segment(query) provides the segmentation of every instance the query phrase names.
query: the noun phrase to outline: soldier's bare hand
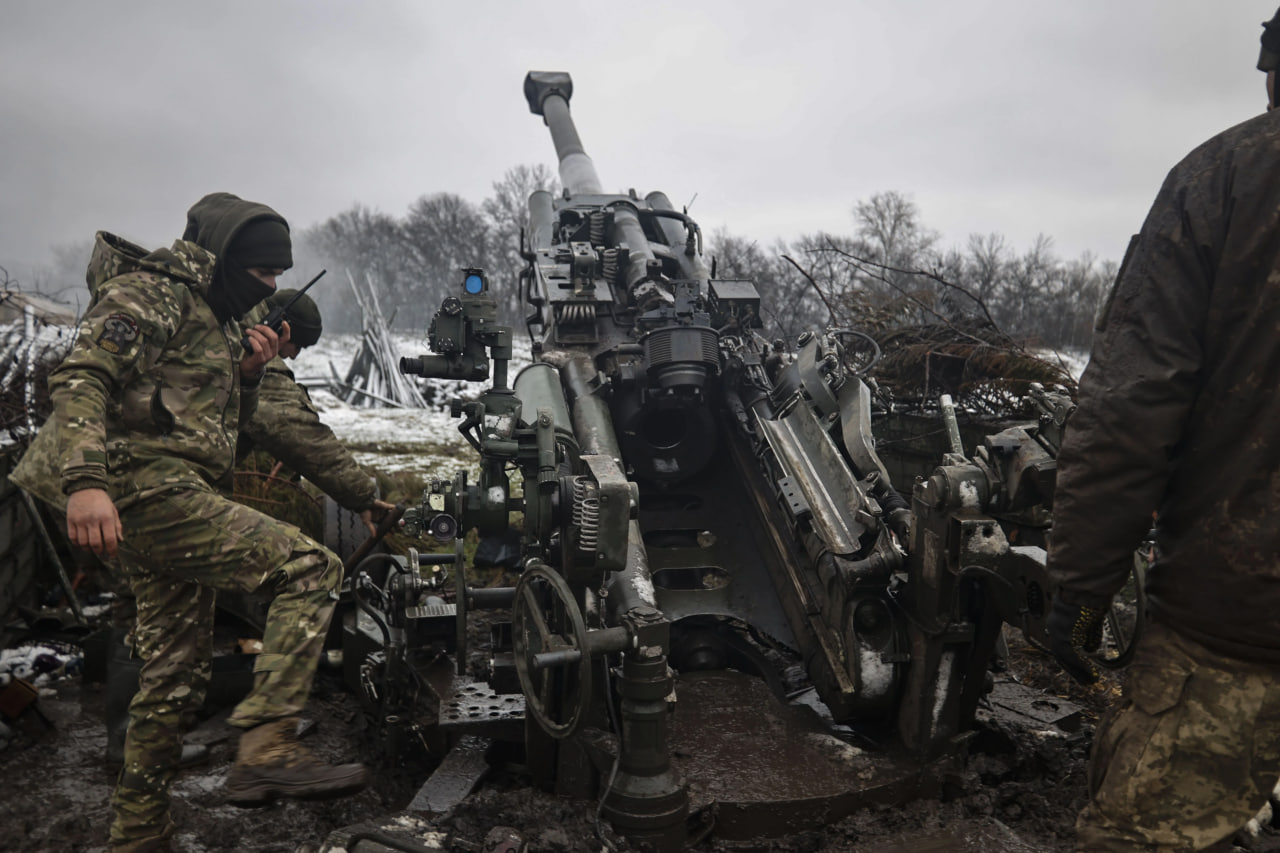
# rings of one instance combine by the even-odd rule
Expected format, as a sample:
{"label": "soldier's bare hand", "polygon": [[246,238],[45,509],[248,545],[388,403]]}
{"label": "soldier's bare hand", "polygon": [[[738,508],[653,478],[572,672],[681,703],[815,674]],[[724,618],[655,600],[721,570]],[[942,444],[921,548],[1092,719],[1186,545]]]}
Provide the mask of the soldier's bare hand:
{"label": "soldier's bare hand", "polygon": [[377,526],[386,516],[388,512],[395,509],[395,505],[379,500],[375,499],[371,508],[365,510],[360,514],[363,522],[369,530],[370,535],[376,535],[377,530]]}
{"label": "soldier's bare hand", "polygon": [[288,322],[282,324],[282,331],[278,334],[267,325],[261,324],[247,329],[245,334],[251,344],[240,363],[241,376],[251,378],[259,375],[270,361],[275,358],[279,351],[280,345],[288,341],[290,332]]}
{"label": "soldier's bare hand", "polygon": [[68,496],[67,517],[68,534],[73,544],[99,555],[114,557],[117,552],[118,543],[123,540],[123,531],[118,512],[107,491],[100,489],[83,489],[72,493]]}

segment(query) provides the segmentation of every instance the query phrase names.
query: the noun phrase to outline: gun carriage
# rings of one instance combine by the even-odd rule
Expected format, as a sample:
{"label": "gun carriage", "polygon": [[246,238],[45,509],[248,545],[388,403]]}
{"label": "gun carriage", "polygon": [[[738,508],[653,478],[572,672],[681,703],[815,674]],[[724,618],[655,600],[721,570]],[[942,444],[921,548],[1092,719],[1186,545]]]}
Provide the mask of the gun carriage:
{"label": "gun carriage", "polygon": [[[404,517],[409,532],[457,544],[453,553],[369,558],[354,571],[342,629],[345,666],[397,751],[416,741],[438,753],[475,735],[519,743],[537,783],[560,793],[601,800],[604,817],[632,841],[660,851],[680,850],[707,827],[694,818],[720,808],[714,831],[733,838],[786,830],[870,803],[903,800],[929,790],[931,769],[961,753],[1006,622],[1038,641],[1054,590],[1044,570],[1044,533],[1053,493],[1054,458],[1072,402],[1063,392],[1031,389],[1029,423],[991,436],[968,457],[954,429],[950,452],[904,496],[894,489],[875,448],[866,335],[844,328],[811,330],[791,350],[760,336],[760,295],[750,281],[718,279],[703,256],[700,227],[661,192],[606,194],[569,114],[572,82],[567,74],[533,72],[523,84],[529,107],[551,130],[564,190],[532,194],[520,285],[529,304],[534,362],[511,379],[512,329],[501,324],[483,271],[467,270],[460,294],[445,299],[428,332],[432,354],[402,360],[405,374],[491,382],[475,401],[453,403],[462,433],[479,455],[479,474],[438,481]],[[506,536],[515,513],[522,514],[514,588],[471,588],[458,535],[474,527],[482,538]],[[793,725],[800,736],[781,745],[808,778],[754,799],[721,782],[736,764],[758,780],[782,775],[766,760]],[[497,614],[492,657],[484,673],[467,672],[468,622],[481,611]],[[816,697],[798,724],[790,715],[797,682]],[[1132,643],[1133,629],[1116,618],[1110,632],[1122,649]],[[773,730],[740,721],[765,714]]]}

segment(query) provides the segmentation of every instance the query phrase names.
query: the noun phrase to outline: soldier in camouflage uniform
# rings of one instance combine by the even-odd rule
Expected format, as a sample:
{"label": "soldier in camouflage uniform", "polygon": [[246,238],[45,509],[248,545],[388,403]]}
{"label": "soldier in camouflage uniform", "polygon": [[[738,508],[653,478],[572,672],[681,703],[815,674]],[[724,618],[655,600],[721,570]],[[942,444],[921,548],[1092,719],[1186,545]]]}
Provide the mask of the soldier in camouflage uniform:
{"label": "soldier in camouflage uniform", "polygon": [[[343,507],[359,514],[371,533],[376,532],[375,516],[379,519],[394,506],[377,499],[375,482],[365,474],[350,452],[321,420],[305,388],[298,384],[285,360],[294,358],[306,347],[315,345],[323,332],[320,310],[307,294],[302,294],[285,315],[291,331],[289,340],[281,344],[278,357],[268,364],[259,388],[259,406],[241,433],[236,453],[242,458],[256,448],[265,450],[292,470],[304,476]],[[281,289],[252,310],[247,318],[249,322],[260,321],[272,308],[287,305],[298,291]]]}
{"label": "soldier in camouflage uniform", "polygon": [[[375,512],[378,520],[394,506],[376,498],[376,482],[366,475],[347,448],[320,419],[305,388],[298,384],[284,359],[293,359],[306,347],[316,345],[323,331],[319,309],[307,294],[302,294],[284,317],[291,331],[288,340],[280,343],[278,356],[267,365],[257,389],[258,403],[247,424],[241,427],[237,444],[237,462],[259,447],[312,482],[343,507],[359,514],[371,534],[376,533]],[[119,643],[135,625],[136,607],[126,581],[113,577],[108,580],[116,594],[113,620],[120,624],[115,628],[108,659],[105,704],[107,730],[107,764],[121,765],[129,719],[128,707],[137,690],[141,661],[131,655],[132,644]],[[244,325],[255,326],[276,306],[286,307],[298,291],[280,289],[251,309],[244,319]],[[194,670],[192,705],[199,708],[207,691],[210,673],[206,663]],[[180,764],[185,768],[208,760],[209,750],[202,744],[184,744]]]}
{"label": "soldier in camouflage uniform", "polygon": [[215,589],[255,591],[273,595],[253,689],[228,720],[244,730],[226,787],[227,799],[240,804],[265,803],[278,796],[319,797],[347,794],[367,784],[367,771],[360,765],[329,766],[316,760],[294,739],[297,717],[306,702],[341,577],[339,558],[295,528],[226,498],[240,425],[253,413],[263,368],[278,352],[280,339],[266,326],[241,329],[240,317],[274,290],[274,278],[292,263],[287,224],[273,209],[218,192],[192,206],[183,239],[152,253],[109,234],[99,232],[87,275],[92,299],[71,354],[49,377],[53,413],[11,477],[17,484],[65,513],[71,541],[108,559],[127,576],[137,600],[136,650],[143,661],[138,694],[132,699],[124,762],[113,797],[112,851],[167,851],[173,830],[167,794],[181,751],[181,719],[199,697],[210,660]]}
{"label": "soldier in camouflage uniform", "polygon": [[1127,256],[1113,290],[1099,315],[1091,359],[1080,384],[1080,400],[1060,455],[1049,570],[1061,587],[1049,617],[1049,638],[1060,663],[1077,679],[1089,683],[1098,677],[1087,656],[1100,640],[1105,609],[1124,583],[1155,508],[1159,557],[1147,575],[1151,623],[1130,666],[1124,699],[1098,728],[1091,756],[1088,803],[1077,820],[1078,850],[1094,852],[1229,850],[1232,835],[1266,803],[1280,775],[1280,442],[1274,426],[1280,419],[1280,112],[1271,111],[1280,50],[1279,11],[1264,31],[1260,68],[1268,73],[1269,112],[1229,129],[1195,149],[1170,172]]}

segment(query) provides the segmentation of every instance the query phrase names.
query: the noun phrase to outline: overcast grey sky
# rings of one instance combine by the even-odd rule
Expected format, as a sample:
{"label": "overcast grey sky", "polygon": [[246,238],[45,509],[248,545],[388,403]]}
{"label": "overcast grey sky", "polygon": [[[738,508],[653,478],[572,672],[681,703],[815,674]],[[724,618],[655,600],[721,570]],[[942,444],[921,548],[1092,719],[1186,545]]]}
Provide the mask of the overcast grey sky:
{"label": "overcast grey sky", "polygon": [[422,194],[449,191],[479,203],[508,167],[555,160],[549,135],[522,99],[522,77],[530,69],[571,72],[575,121],[607,189],[663,190],[704,226],[767,242],[819,231],[851,233],[853,203],[885,189],[908,193],[946,245],[962,245],[971,233],[1001,232],[1020,250],[1044,232],[1064,258],[1088,251],[1117,261],[1169,168],[1199,142],[1265,108],[1263,75],[1255,70],[1261,22],[1276,12],[1275,0],[917,0],[602,2],[231,0],[197,3],[150,0],[0,0],[0,265],[28,281],[33,267],[50,264],[51,246],[85,242],[100,228],[158,247],[180,235],[187,206],[208,191],[227,190],[275,207],[300,229],[359,203],[398,216]]}

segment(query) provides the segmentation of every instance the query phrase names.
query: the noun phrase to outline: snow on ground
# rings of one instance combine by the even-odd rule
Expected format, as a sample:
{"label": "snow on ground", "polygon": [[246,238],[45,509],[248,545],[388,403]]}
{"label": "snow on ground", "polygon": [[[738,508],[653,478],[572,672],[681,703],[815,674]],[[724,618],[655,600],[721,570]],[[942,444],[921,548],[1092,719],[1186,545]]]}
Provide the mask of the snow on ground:
{"label": "snow on ground", "polygon": [[469,468],[473,460],[465,457],[471,450],[457,429],[458,422],[446,412],[432,409],[360,408],[349,405],[326,390],[312,388],[310,394],[322,419],[342,441],[352,447],[354,456],[360,464],[386,472],[401,471],[428,474],[443,479],[451,478],[459,464]]}
{"label": "snow on ground", "polygon": [[16,445],[40,423],[34,420],[36,386],[34,382],[38,374],[57,365],[65,357],[74,339],[76,328],[17,320],[0,326],[0,389],[16,389],[13,398],[1,413],[4,424],[0,431],[0,449]]}
{"label": "snow on ground", "polygon": [[[481,383],[463,383],[428,380],[436,389],[437,402],[429,409],[366,408],[349,405],[318,384],[336,375],[343,380],[360,346],[360,335],[325,335],[317,345],[305,349],[291,365],[298,379],[307,385],[324,422],[351,448],[360,464],[385,472],[410,472],[451,480],[459,468],[475,469],[478,457],[456,429],[458,421],[448,415],[448,400],[461,395],[474,396],[485,386]],[[1088,352],[1058,351],[1036,353],[1048,359],[1060,360],[1077,380],[1088,361]],[[392,334],[400,356],[418,356],[430,351],[423,335]],[[530,361],[527,336],[516,334],[514,344],[516,354],[508,373],[513,380],[520,368]]]}
{"label": "snow on ground", "polygon": [[1090,353],[1086,350],[1057,350],[1045,349],[1034,351],[1035,355],[1052,362],[1059,363],[1069,372],[1074,379],[1079,380],[1090,358]]}
{"label": "snow on ground", "polygon": [[38,686],[44,686],[66,675],[78,674],[83,664],[83,653],[79,646],[50,640],[30,641],[14,648],[0,649],[0,686],[6,685],[14,677],[26,680]]}
{"label": "snow on ground", "polygon": [[[359,464],[385,472],[407,472],[423,474],[442,479],[452,479],[460,467],[475,470],[478,456],[457,430],[458,421],[448,414],[449,400],[462,394],[475,396],[488,384],[426,380],[437,388],[437,403],[428,409],[408,409],[387,407],[369,408],[351,406],[320,385],[335,374],[343,380],[360,346],[360,335],[324,335],[319,343],[304,350],[290,365],[299,381],[308,386],[313,401],[323,420],[343,442],[349,444]],[[392,334],[400,356],[417,356],[430,352],[426,340],[420,335]],[[525,338],[515,343],[516,355],[508,374],[513,378],[520,367],[529,362],[528,342]]]}

